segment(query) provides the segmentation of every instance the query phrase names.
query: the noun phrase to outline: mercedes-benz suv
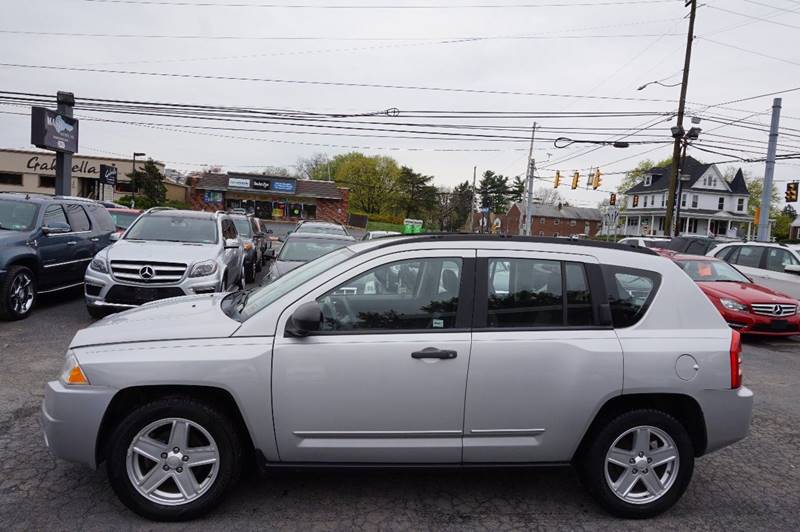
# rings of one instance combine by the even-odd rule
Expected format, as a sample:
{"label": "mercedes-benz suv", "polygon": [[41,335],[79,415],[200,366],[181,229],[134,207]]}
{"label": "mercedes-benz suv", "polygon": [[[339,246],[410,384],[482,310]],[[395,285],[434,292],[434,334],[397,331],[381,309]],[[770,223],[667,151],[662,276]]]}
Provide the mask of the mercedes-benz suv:
{"label": "mercedes-benz suv", "polygon": [[244,251],[234,223],[227,214],[157,208],[144,213],[130,226],[118,241],[96,255],[89,264],[85,274],[85,293],[87,309],[93,317],[101,317],[109,311],[131,308],[156,300],[179,296],[227,291],[244,285],[243,257]]}

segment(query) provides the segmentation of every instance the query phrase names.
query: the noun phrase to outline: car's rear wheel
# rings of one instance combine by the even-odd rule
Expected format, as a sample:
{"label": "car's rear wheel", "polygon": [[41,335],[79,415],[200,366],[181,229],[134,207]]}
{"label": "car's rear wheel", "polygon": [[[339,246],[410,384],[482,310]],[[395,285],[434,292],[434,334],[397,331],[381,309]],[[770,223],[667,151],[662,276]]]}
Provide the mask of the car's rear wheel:
{"label": "car's rear wheel", "polygon": [[24,266],[17,265],[9,267],[4,281],[0,287],[0,317],[9,320],[17,320],[26,318],[30,313],[34,305],[37,294],[36,278],[31,270]]}
{"label": "car's rear wheel", "polygon": [[171,397],[155,401],[138,408],[125,417],[112,434],[108,457],[108,475],[113,489],[124,504],[139,515],[153,520],[168,521],[188,520],[204,514],[221,502],[226,494],[239,478],[242,459],[242,449],[236,429],[228,416],[205,403],[182,397]]}
{"label": "car's rear wheel", "polygon": [[694,463],[694,449],[688,433],[683,425],[673,417],[663,412],[654,410],[636,410],[621,415],[611,421],[595,435],[581,464],[582,477],[589,490],[601,505],[612,514],[628,518],[646,518],[660,514],[676,503],[685,491],[692,476]]}

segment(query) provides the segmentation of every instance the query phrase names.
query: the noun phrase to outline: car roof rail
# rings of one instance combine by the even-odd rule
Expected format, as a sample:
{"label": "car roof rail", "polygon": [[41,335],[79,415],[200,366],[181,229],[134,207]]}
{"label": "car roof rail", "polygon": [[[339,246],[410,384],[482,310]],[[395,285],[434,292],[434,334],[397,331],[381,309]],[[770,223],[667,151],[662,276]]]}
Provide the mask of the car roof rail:
{"label": "car roof rail", "polygon": [[172,207],[160,206],[156,206],[148,209],[143,212],[142,214],[146,214],[152,212],[162,211],[167,210],[178,210]]}
{"label": "car roof rail", "polygon": [[92,203],[96,203],[96,200],[89,198],[82,197],[78,196],[66,195],[54,195],[52,198],[62,200],[79,201]]}

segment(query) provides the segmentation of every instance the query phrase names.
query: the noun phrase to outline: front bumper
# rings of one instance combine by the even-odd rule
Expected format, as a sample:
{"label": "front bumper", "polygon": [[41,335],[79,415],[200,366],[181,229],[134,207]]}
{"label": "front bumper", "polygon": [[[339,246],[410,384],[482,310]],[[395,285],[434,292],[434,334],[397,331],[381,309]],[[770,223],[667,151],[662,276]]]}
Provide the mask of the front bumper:
{"label": "front bumper", "polygon": [[121,309],[134,308],[151,301],[187,295],[206,294],[218,291],[221,284],[218,273],[203,277],[191,278],[187,276],[177,283],[140,284],[122,281],[113,278],[110,274],[106,274],[87,268],[85,276],[85,298],[87,306],[112,309]]}
{"label": "front bumper", "polygon": [[743,386],[734,390],[705,390],[696,397],[699,402],[705,418],[707,437],[707,443],[705,453],[709,453],[731,444],[742,439],[748,434],[752,415],[753,399],[753,392],[748,388]]}
{"label": "front bumper", "polygon": [[771,336],[790,336],[800,334],[800,315],[793,315],[782,317],[774,317],[759,315],[748,312],[741,312],[724,309],[721,313],[730,327],[744,334]]}
{"label": "front bumper", "polygon": [[103,417],[115,393],[115,390],[94,386],[65,386],[59,381],[47,382],[41,413],[41,420],[45,443],[53,455],[63,459],[85,464],[94,469],[97,465],[96,447],[99,431]]}

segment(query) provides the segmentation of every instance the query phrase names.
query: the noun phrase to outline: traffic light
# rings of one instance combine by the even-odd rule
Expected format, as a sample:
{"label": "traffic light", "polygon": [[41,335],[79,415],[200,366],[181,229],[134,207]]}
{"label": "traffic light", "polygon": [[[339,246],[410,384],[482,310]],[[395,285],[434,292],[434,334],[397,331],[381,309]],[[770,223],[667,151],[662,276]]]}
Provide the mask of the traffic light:
{"label": "traffic light", "polygon": [[575,172],[572,179],[571,189],[575,190],[576,189],[578,188],[579,178],[580,180],[580,175],[578,171],[575,171]]}
{"label": "traffic light", "polygon": [[609,200],[609,205],[611,206],[615,206],[616,204],[616,194],[611,192]]}
{"label": "traffic light", "polygon": [[639,201],[639,196],[634,194],[632,202],[633,200],[632,206],[634,207],[638,207]]}
{"label": "traffic light", "polygon": [[599,188],[602,182],[600,169],[596,169],[596,170],[592,180],[592,188],[595,190]]}
{"label": "traffic light", "polygon": [[554,188],[558,188],[560,184],[560,178],[561,180],[560,171],[556,170],[556,172],[554,182]]}
{"label": "traffic light", "polygon": [[798,182],[791,182],[786,184],[785,201],[788,202],[798,202]]}

